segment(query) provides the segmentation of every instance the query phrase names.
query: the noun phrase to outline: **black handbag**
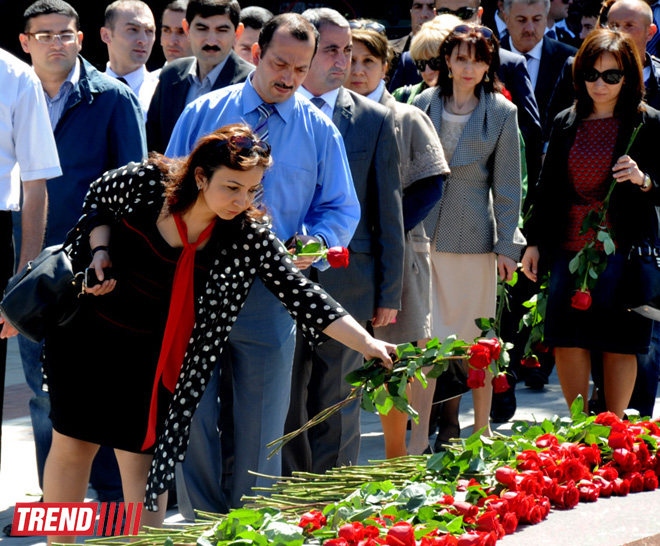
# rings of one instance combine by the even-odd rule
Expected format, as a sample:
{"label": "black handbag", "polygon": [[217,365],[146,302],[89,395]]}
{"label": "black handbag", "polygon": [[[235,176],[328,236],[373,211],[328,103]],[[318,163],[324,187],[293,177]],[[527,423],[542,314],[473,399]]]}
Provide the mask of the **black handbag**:
{"label": "black handbag", "polygon": [[83,289],[83,273],[75,271],[71,256],[74,241],[81,231],[84,221],[84,216],[68,234],[64,244],[45,248],[39,255],[9,280],[0,307],[0,313],[7,322],[32,341],[39,342],[44,338],[49,327],[66,325],[75,315],[79,307],[78,299]]}
{"label": "black handbag", "polygon": [[631,247],[624,268],[623,282],[624,296],[624,307],[652,320],[660,321],[660,246],[657,237],[653,244],[649,242]]}

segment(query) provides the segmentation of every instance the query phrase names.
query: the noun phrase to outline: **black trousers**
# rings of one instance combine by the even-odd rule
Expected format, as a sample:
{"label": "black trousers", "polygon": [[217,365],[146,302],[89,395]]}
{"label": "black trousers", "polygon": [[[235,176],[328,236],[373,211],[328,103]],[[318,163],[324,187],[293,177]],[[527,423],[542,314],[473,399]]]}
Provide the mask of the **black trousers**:
{"label": "black trousers", "polygon": [[[0,211],[0,293],[3,293],[8,280],[12,276],[14,267],[14,250],[12,228],[12,216],[10,211]],[[4,398],[4,388],[6,368],[7,340],[0,340],[0,425],[2,422]],[[2,427],[0,426],[0,448],[2,441]]]}

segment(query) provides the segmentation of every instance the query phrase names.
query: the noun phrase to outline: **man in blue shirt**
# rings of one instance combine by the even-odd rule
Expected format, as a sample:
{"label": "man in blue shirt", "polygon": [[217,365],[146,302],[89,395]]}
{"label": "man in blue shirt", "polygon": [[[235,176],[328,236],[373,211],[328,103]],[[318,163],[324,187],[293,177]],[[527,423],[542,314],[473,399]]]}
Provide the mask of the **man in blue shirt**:
{"label": "man in blue shirt", "polygon": [[[63,175],[47,182],[49,198],[44,246],[61,244],[80,216],[84,198],[91,183],[107,170],[121,166],[131,161],[139,161],[146,156],[146,141],[142,114],[138,100],[126,85],[103,75],[79,55],[82,45],[83,34],[79,29],[78,15],[72,6],[61,0],[39,0],[27,8],[24,14],[24,31],[19,37],[23,50],[30,55],[33,67],[42,84],[52,129],[54,134]],[[42,344],[30,341],[23,336],[19,336],[19,347],[27,382],[33,392],[30,407],[37,457],[38,476],[41,483],[46,456],[50,448],[52,426],[49,418],[50,402],[47,393],[42,390],[42,379],[40,356]],[[105,480],[107,473],[100,471],[105,477],[92,477],[93,485],[99,486],[99,480]],[[119,487],[118,474],[115,486]]]}
{"label": "man in blue shirt", "polygon": [[[190,152],[199,137],[227,124],[244,121],[258,129],[265,122],[275,164],[265,173],[263,200],[272,217],[275,233],[283,241],[300,232],[313,236],[329,246],[348,245],[360,217],[360,212],[341,135],[329,119],[295,92],[305,79],[317,47],[318,31],[298,14],[282,14],[265,25],[254,48],[255,70],[245,83],[212,92],[188,105],[174,129],[166,155],[170,157],[182,156]],[[282,435],[288,404],[295,337],[295,325],[277,299],[258,282],[253,287],[229,338],[234,386],[234,469],[231,487],[230,506],[239,506],[241,495],[250,494],[252,487],[265,485],[270,481],[248,474],[249,470],[274,477],[281,474],[281,459],[277,456],[267,460],[266,444]],[[191,426],[190,447],[177,481],[179,507],[184,517],[193,517],[191,508],[221,512],[228,508],[220,486],[221,463],[218,434],[217,373],[207,388]],[[298,259],[299,269],[310,267],[313,258]],[[259,109],[273,114],[260,114]]]}

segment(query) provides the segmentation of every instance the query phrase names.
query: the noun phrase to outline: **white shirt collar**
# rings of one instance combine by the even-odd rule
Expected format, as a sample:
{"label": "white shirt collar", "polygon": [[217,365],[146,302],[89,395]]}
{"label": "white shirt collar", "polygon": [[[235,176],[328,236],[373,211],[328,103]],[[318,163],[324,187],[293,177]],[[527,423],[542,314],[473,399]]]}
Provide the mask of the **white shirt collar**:
{"label": "white shirt collar", "polygon": [[510,41],[511,51],[519,54],[525,56],[529,56],[536,60],[540,61],[542,53],[543,44],[543,40],[541,40],[528,52],[526,54],[521,52],[516,49],[511,40]]}
{"label": "white shirt collar", "polygon": [[[121,76],[127,83],[131,89],[137,92],[141,86],[148,72],[144,64],[136,70],[125,75]],[[119,78],[120,76],[114,72],[108,63],[106,66],[106,74],[114,78]]]}
{"label": "white shirt collar", "polygon": [[376,89],[367,95],[366,98],[373,100],[376,102],[380,102],[380,100],[382,97],[385,87],[385,83],[382,79]]}
{"label": "white shirt collar", "polygon": [[[338,95],[339,91],[339,87],[335,89],[325,93],[319,97],[325,101],[325,104],[321,110],[331,119],[332,119]],[[315,95],[311,94],[303,85],[296,91],[309,100],[311,100]]]}

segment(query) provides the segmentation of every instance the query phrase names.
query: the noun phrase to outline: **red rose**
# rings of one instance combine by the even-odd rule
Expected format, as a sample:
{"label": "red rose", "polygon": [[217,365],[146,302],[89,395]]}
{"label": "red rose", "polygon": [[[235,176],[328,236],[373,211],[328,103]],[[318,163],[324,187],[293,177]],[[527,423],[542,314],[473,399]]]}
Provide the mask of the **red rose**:
{"label": "red rose", "polygon": [[544,511],[542,507],[538,505],[534,505],[521,519],[525,522],[531,524],[537,524],[541,522],[545,518]]}
{"label": "red rose", "polygon": [[505,373],[501,373],[493,377],[492,382],[493,390],[495,393],[499,393],[506,392],[510,387]]}
{"label": "red rose", "polygon": [[541,342],[539,341],[535,342],[532,346],[532,350],[536,353],[548,353],[550,349]]}
{"label": "red rose", "polygon": [[511,512],[507,512],[501,519],[502,525],[506,534],[508,535],[513,533],[516,531],[518,524],[518,519],[516,515]]}
{"label": "red rose", "polygon": [[343,538],[334,538],[336,539],[331,539],[327,540],[323,543],[324,545],[325,546],[349,546],[347,541]]}
{"label": "red rose", "polygon": [[599,488],[599,497],[610,497],[613,493],[613,483],[605,479],[600,476],[594,475],[593,481],[595,485]]}
{"label": "red rose", "polygon": [[559,444],[557,437],[549,432],[538,437],[535,442],[535,445],[540,448],[543,449],[553,446],[558,446]]}
{"label": "red rose", "polygon": [[364,539],[364,525],[360,522],[351,522],[345,524],[341,526],[338,532],[338,536],[346,540],[350,544],[355,544],[359,541]]}
{"label": "red rose", "polygon": [[630,492],[633,493],[642,492],[644,489],[644,479],[641,473],[637,472],[632,472],[622,476],[622,480],[629,482],[630,486]]}
{"label": "red rose", "polygon": [[600,465],[601,461],[601,457],[600,450],[596,444],[589,445],[581,445],[577,447],[584,458],[585,462],[592,467]]}
{"label": "red rose", "polygon": [[467,532],[459,536],[457,544],[459,546],[489,546],[496,543],[492,541],[491,533],[480,533],[482,532],[470,531],[472,532]]}
{"label": "red rose", "polygon": [[566,459],[560,463],[560,468],[564,477],[564,480],[573,480],[577,482],[584,478],[588,472],[588,470],[580,460],[574,459]]}
{"label": "red rose", "polygon": [[480,369],[484,369],[490,364],[491,360],[491,352],[489,348],[483,345],[475,344],[468,349],[469,361],[470,366]]}
{"label": "red rose", "polygon": [[497,481],[504,485],[508,487],[513,484],[515,487],[515,478],[517,474],[516,470],[508,466],[497,467],[495,474]]}
{"label": "red rose", "polygon": [[658,477],[653,470],[648,470],[643,474],[644,482],[644,491],[651,491],[657,489],[659,486],[659,481]]}
{"label": "red rose", "polygon": [[582,480],[577,486],[579,493],[579,500],[582,502],[597,502],[599,495],[599,487],[595,484],[586,480]]}
{"label": "red rose", "polygon": [[453,504],[455,500],[453,496],[449,495],[444,495],[441,501],[439,502],[442,504],[448,505],[452,505]]}
{"label": "red rose", "polygon": [[521,362],[522,366],[529,368],[539,368],[540,364],[537,357],[535,355],[531,355],[522,359]]}
{"label": "red rose", "polygon": [[592,300],[590,292],[588,289],[580,289],[575,292],[571,300],[571,306],[579,310],[587,310],[591,306]]}
{"label": "red rose", "polygon": [[612,426],[617,423],[621,423],[621,419],[615,414],[611,412],[602,412],[596,416],[595,423],[607,426]]}
{"label": "red rose", "polygon": [[615,463],[625,472],[633,472],[638,470],[641,466],[638,459],[634,453],[626,449],[615,449],[613,453],[613,458]]}
{"label": "red rose", "polygon": [[496,361],[500,359],[499,358],[501,353],[501,346],[498,339],[494,338],[488,339],[479,339],[477,343],[488,348],[490,352],[491,359]]}
{"label": "red rose", "polygon": [[632,450],[633,446],[633,437],[629,433],[625,432],[614,432],[613,430],[608,438],[608,445],[613,449],[624,448],[628,450]]}
{"label": "red rose", "polygon": [[470,368],[467,381],[467,386],[472,389],[480,388],[485,386],[485,371],[482,369],[476,369]]}
{"label": "red rose", "polygon": [[379,537],[380,533],[380,532],[379,528],[373,525],[367,525],[364,529],[364,534],[366,538],[373,539]]}
{"label": "red rose", "polygon": [[531,450],[525,450],[516,457],[518,463],[517,467],[521,470],[538,470],[542,463],[541,459],[537,451]]}
{"label": "red rose", "polygon": [[327,250],[327,260],[330,266],[334,268],[344,267],[345,269],[349,264],[349,252],[347,248],[336,246],[338,247],[332,247]]}
{"label": "red rose", "polygon": [[613,481],[613,490],[615,495],[620,496],[625,496],[629,494],[630,490],[630,483],[626,480],[620,479],[622,478],[618,478]]}
{"label": "red rose", "polygon": [[386,538],[388,546],[416,546],[414,531],[412,525],[407,522],[398,522],[389,529]]}
{"label": "red rose", "polygon": [[326,525],[326,518],[321,512],[316,510],[312,510],[302,516],[298,526],[302,528],[306,532],[312,532],[321,528]]}
{"label": "red rose", "polygon": [[603,478],[608,481],[613,481],[619,477],[619,473],[614,467],[610,466],[603,466],[594,472],[594,474],[599,476]]}
{"label": "red rose", "polygon": [[462,516],[467,517],[475,517],[478,513],[478,507],[474,505],[464,501],[455,501],[453,505],[452,513]]}

